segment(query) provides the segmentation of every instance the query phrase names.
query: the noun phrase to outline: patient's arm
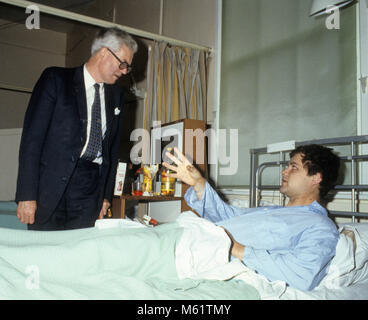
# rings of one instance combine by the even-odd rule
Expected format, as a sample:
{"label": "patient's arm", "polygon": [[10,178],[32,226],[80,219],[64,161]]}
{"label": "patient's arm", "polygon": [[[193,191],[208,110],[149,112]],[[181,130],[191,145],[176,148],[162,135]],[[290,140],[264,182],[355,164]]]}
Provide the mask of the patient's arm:
{"label": "patient's arm", "polygon": [[244,254],[245,246],[244,246],[239,243],[235,241],[234,240],[231,250],[231,255],[241,260],[243,260]]}
{"label": "patient's arm", "polygon": [[163,166],[175,172],[174,174],[169,174],[169,177],[177,178],[181,180],[185,183],[193,187],[196,193],[198,199],[199,201],[202,197],[206,182],[205,178],[203,178],[201,174],[175,146],[174,150],[178,157],[175,156],[168,152],[166,154],[177,166],[170,165],[164,161]]}
{"label": "patient's arm", "polygon": [[164,162],[163,166],[174,171],[174,174],[169,174],[170,177],[178,178],[192,187],[188,189],[185,195],[185,199],[188,205],[197,212],[200,216],[213,222],[216,222],[228,219],[248,212],[248,209],[242,209],[231,206],[224,202],[217,193],[202,176],[201,174],[177,148],[173,148],[178,156],[178,158],[169,153],[165,154],[177,165],[170,165]]}
{"label": "patient's arm", "polygon": [[230,254],[234,257],[239,259],[242,260],[244,256],[244,252],[245,246],[234,240],[233,236],[232,235],[229,231],[224,228],[223,228],[229,237],[232,243],[230,251]]}

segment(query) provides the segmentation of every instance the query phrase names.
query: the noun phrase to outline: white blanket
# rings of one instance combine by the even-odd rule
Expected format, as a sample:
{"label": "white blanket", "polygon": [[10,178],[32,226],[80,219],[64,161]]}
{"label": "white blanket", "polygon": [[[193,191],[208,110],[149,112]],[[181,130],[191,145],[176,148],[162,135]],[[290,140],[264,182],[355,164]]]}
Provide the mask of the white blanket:
{"label": "white blanket", "polygon": [[188,211],[181,214],[177,221],[184,230],[181,238],[176,247],[175,253],[176,259],[176,267],[179,279],[189,278],[196,279],[210,279],[223,280],[231,278],[237,273],[237,268],[234,269],[232,264],[229,264],[229,254],[231,245],[231,241],[223,228],[217,226],[211,222],[197,216],[192,211]]}

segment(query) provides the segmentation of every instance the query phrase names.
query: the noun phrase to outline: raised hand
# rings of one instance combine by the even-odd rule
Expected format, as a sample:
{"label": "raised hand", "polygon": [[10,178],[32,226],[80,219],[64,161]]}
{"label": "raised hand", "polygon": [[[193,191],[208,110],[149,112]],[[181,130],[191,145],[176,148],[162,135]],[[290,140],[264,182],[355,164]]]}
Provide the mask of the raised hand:
{"label": "raised hand", "polygon": [[199,170],[197,170],[183,154],[174,146],[174,151],[177,155],[177,157],[166,151],[166,156],[173,161],[175,165],[171,165],[165,162],[162,163],[163,166],[175,172],[167,176],[179,179],[185,183],[193,187],[197,194],[198,198],[201,198],[202,193],[204,189],[206,180],[202,176]]}

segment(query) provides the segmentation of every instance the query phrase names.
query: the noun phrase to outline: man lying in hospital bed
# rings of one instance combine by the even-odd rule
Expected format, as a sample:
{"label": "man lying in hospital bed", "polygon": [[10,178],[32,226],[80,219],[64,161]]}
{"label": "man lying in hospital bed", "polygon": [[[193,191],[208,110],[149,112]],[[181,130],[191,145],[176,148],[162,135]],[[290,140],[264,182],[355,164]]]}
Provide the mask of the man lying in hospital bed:
{"label": "man lying in hospital bed", "polygon": [[211,187],[201,175],[176,148],[178,158],[168,153],[166,154],[176,165],[162,164],[177,173],[171,175],[192,186],[185,195],[185,200],[200,216],[213,222],[217,225],[225,228],[232,240],[231,259],[237,258],[241,260],[244,265],[267,277],[269,281],[283,280],[290,286],[305,291],[311,290],[317,286],[325,275],[330,262],[334,256],[336,247],[339,237],[339,233],[335,225],[327,216],[327,211],[318,203],[334,185],[337,179],[340,164],[339,159],[329,148],[315,145],[301,146],[291,152],[289,165],[282,173],[282,183],[280,191],[290,199],[286,207],[277,206],[251,209],[240,209],[226,204]]}

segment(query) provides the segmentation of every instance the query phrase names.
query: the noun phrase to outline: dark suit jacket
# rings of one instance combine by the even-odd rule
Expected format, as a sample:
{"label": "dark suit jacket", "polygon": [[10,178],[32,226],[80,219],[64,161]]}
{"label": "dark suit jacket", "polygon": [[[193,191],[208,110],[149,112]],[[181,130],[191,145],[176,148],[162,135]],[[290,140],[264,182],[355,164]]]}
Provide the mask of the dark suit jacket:
{"label": "dark suit jacket", "polygon": [[[83,66],[76,68],[67,68],[53,67],[45,69],[35,86],[25,116],[19,155],[19,166],[15,201],[36,200],[38,221],[45,221],[52,213],[56,207],[69,181],[86,140],[87,129],[87,110],[83,71]],[[105,85],[106,131],[103,143],[103,163],[101,167],[101,175],[102,191],[100,197],[100,204],[104,198],[108,199],[111,203],[113,192],[122,122],[123,92],[121,88],[115,85]]]}

